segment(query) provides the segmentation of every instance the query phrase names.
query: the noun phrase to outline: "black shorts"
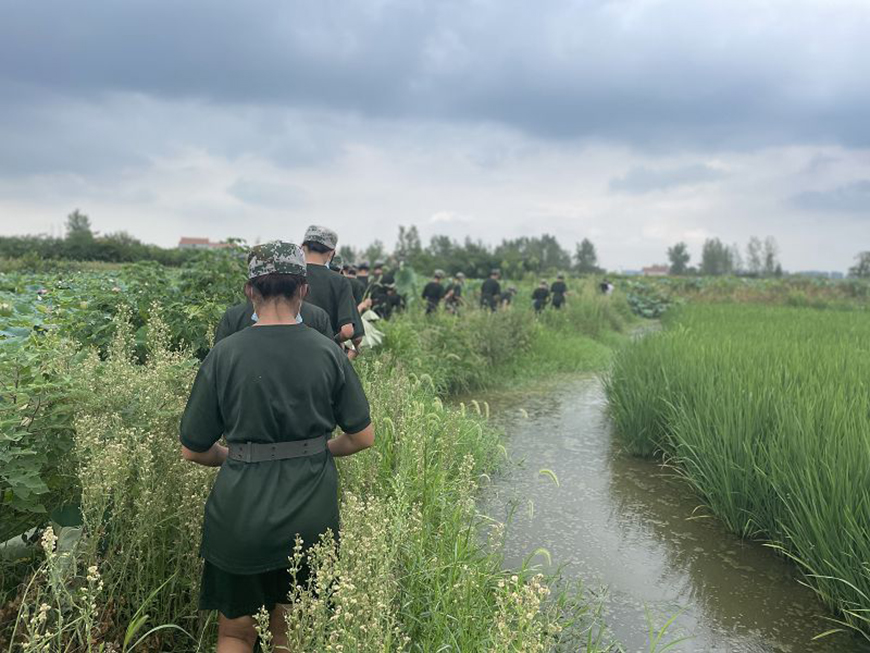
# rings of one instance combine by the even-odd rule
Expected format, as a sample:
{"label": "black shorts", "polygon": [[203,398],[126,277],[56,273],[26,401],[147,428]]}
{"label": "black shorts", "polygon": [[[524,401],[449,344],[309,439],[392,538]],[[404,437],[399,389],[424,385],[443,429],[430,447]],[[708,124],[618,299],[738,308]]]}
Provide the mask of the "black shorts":
{"label": "black shorts", "polygon": [[[200,610],[217,610],[225,617],[231,619],[255,615],[262,607],[271,612],[278,604],[288,604],[288,596],[293,588],[293,579],[287,569],[278,569],[250,575],[243,575],[226,572],[205,560],[202,577],[199,605]],[[296,584],[305,587],[308,581],[309,571],[305,563],[296,575]]]}

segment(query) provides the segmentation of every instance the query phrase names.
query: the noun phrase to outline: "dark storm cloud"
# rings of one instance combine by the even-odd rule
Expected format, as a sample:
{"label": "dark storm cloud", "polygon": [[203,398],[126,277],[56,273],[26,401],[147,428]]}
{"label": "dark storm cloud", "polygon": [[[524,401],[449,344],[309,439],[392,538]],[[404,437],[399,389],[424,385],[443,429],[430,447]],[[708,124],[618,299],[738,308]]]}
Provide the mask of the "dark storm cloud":
{"label": "dark storm cloud", "polygon": [[193,0],[182,3],[165,0],[92,1],[42,0],[35,2],[6,2],[0,10],[0,80],[97,102],[107,93],[136,93],[164,99],[195,99],[214,106],[249,105],[348,112],[369,118],[495,122],[543,137],[600,139],[647,147],[756,147],[786,143],[833,140],[847,146],[870,145],[870,92],[866,83],[870,59],[864,56],[864,35],[870,27],[870,9],[856,2],[630,2],[623,0],[555,0],[544,5],[513,0],[373,0],[341,4],[324,0],[236,3]]}
{"label": "dark storm cloud", "polygon": [[798,208],[810,211],[851,213],[860,214],[870,217],[870,180],[857,180],[857,181],[824,191],[808,191],[800,193],[791,198],[791,203]]}
{"label": "dark storm cloud", "polygon": [[640,194],[658,190],[665,190],[682,186],[714,181],[722,178],[725,174],[721,170],[702,164],[681,167],[660,169],[654,169],[646,167],[636,167],[630,170],[625,176],[611,180],[609,186],[612,191],[633,194]]}

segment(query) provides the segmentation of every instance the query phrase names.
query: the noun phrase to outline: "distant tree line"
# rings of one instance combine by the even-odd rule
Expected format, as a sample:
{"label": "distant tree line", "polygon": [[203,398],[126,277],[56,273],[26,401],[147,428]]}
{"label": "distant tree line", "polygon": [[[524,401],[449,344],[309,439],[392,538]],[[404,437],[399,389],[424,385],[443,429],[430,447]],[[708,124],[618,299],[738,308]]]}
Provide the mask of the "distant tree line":
{"label": "distant tree line", "polygon": [[670,263],[670,275],[699,275],[707,276],[738,275],[756,277],[776,277],[784,275],[779,259],[779,250],[776,240],[769,236],[764,241],[753,235],[747,244],[744,258],[737,244],[727,245],[718,238],[709,238],[703,244],[700,263],[697,267],[689,267],[690,257],[687,244],[683,242],[678,243],[668,249],[667,253]]}
{"label": "distant tree line", "polygon": [[67,216],[65,236],[61,238],[42,235],[12,236],[0,236],[0,258],[14,259],[31,257],[46,260],[96,261],[115,263],[121,263],[151,260],[168,265],[180,265],[191,257],[192,251],[164,248],[143,243],[124,231],[103,235],[94,232],[88,216],[77,209]]}
{"label": "distant tree line", "polygon": [[439,268],[451,275],[461,271],[472,277],[486,277],[493,268],[499,268],[508,278],[520,278],[529,274],[540,275],[568,272],[583,274],[601,273],[595,246],[588,238],[577,244],[573,253],[563,248],[556,237],[548,234],[504,240],[498,245],[492,246],[467,238],[461,242],[444,235],[434,235],[425,247],[416,226],[400,226],[396,244],[392,252],[388,252],[382,241],[376,241],[366,248],[355,248],[346,244],[338,249],[345,263],[358,263],[364,260],[371,264],[377,261],[404,262],[424,274]]}

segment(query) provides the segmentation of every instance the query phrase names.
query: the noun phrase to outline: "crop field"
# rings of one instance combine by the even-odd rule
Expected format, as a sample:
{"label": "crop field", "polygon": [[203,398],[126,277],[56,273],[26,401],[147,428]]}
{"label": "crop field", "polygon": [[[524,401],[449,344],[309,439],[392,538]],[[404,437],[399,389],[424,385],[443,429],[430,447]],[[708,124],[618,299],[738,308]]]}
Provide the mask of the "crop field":
{"label": "crop field", "polygon": [[693,486],[710,510],[738,535],[766,541],[800,565],[806,580],[845,625],[870,633],[870,370],[870,322],[866,310],[825,310],[764,305],[694,304],[667,314],[665,330],[636,342],[618,353],[607,386],[611,412],[623,444],[633,453],[646,456],[661,455]]}
{"label": "crop field", "polygon": [[[58,273],[9,272],[0,277],[0,525],[0,613],[0,651],[206,651],[212,648],[216,623],[196,610],[200,565],[198,552],[203,506],[215,472],[184,462],[179,454],[178,424],[200,357],[208,350],[212,329],[226,306],[239,301],[243,278],[239,258],[215,254],[175,271],[155,264],[135,264],[107,270]],[[341,461],[342,550],[320,545],[315,567],[328,592],[302,591],[293,607],[292,642],[297,650],[392,651],[546,651],[561,646],[601,651],[596,621],[581,593],[555,593],[535,568],[504,571],[501,550],[505,527],[477,514],[478,486],[506,460],[499,434],[484,420],[485,406],[459,411],[442,401],[449,393],[479,388],[537,369],[539,374],[603,366],[631,316],[625,300],[597,297],[590,288],[577,286],[578,299],[563,315],[535,320],[525,305],[493,315],[472,309],[458,319],[444,314],[426,320],[418,306],[384,326],[385,346],[360,358],[357,366],[371,403],[378,437],[373,451]],[[544,337],[557,333],[573,361],[554,363]]]}

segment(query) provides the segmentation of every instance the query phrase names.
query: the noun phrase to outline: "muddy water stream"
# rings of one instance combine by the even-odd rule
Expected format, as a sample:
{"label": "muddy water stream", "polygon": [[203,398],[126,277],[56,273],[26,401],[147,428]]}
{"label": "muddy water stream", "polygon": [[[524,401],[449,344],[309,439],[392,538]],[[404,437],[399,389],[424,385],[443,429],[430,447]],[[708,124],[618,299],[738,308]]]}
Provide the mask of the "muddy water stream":
{"label": "muddy water stream", "polygon": [[[600,380],[590,375],[521,391],[496,393],[483,397],[491,406],[493,420],[506,430],[511,456],[521,464],[508,469],[486,492],[485,512],[501,520],[514,508],[507,541],[508,564],[516,565],[540,546],[551,552],[553,566],[563,566],[563,575],[582,579],[587,587],[606,587],[603,617],[613,634],[629,652],[647,651],[647,610],[661,624],[672,615],[679,613],[671,639],[681,634],[692,638],[675,649],[684,652],[809,653],[866,653],[870,647],[853,635],[839,634],[815,642],[812,637],[833,627],[813,593],[798,583],[794,567],[758,543],[744,543],[725,531],[715,519],[696,518],[698,501],[687,486],[657,464],[629,457],[619,450],[605,413],[606,402]],[[560,485],[539,472],[544,467],[556,473]]]}

